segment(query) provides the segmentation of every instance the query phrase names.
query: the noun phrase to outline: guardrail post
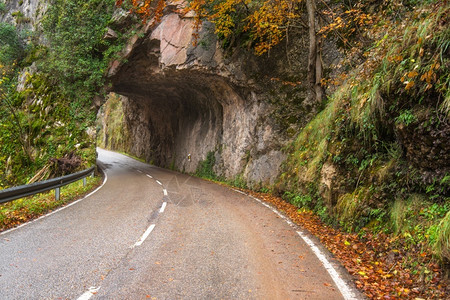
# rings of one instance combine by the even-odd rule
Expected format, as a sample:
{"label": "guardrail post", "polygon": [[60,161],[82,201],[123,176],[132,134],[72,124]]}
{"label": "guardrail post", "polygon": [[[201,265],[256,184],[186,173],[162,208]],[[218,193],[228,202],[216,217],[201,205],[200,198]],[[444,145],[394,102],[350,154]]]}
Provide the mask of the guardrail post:
{"label": "guardrail post", "polygon": [[85,176],[83,179],[83,186],[85,187],[87,183],[86,178]]}
{"label": "guardrail post", "polygon": [[56,201],[59,201],[60,199],[60,188],[59,187],[55,189],[55,197]]}

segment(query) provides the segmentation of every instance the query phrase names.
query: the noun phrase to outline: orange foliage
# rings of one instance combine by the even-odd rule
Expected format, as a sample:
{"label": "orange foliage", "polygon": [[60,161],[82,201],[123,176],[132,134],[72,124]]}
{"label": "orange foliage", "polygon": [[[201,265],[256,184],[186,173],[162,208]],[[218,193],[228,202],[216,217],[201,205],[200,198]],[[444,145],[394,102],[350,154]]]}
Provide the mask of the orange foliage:
{"label": "orange foliage", "polygon": [[301,16],[295,12],[298,5],[302,0],[270,0],[265,2],[247,18],[247,24],[245,28],[246,31],[250,32],[252,39],[256,41],[255,52],[260,55],[270,50],[274,46],[280,43],[282,39],[286,36],[288,30],[291,22],[300,17]]}
{"label": "orange foliage", "polygon": [[[155,18],[156,23],[157,21],[158,23],[163,15],[163,11],[166,6],[166,0],[130,0],[129,3],[131,7],[130,11],[138,15],[142,20],[145,24],[149,18]],[[116,6],[123,6],[124,0],[116,0]]]}
{"label": "orange foliage", "polygon": [[[198,33],[203,21],[207,20],[215,24],[215,32],[219,37],[228,39],[241,32],[248,34],[249,41],[258,55],[264,54],[279,43],[286,37],[291,26],[295,26],[301,23],[300,6],[305,0],[263,0],[259,1],[245,0],[190,0],[181,13],[194,12],[194,38],[199,38]],[[337,9],[326,6],[320,10],[321,19],[326,23],[318,33],[324,36],[334,32],[348,47],[348,39],[360,28],[371,25],[374,21],[373,16],[365,13],[358,6],[346,10],[343,6]],[[144,23],[153,18],[154,21],[159,22],[166,4],[166,0],[117,0],[116,5],[121,6],[126,2],[133,12],[140,16]]]}
{"label": "orange foliage", "polygon": [[[298,5],[304,0],[268,0],[255,2],[250,0],[191,0],[183,11],[183,14],[193,10],[194,14],[194,26],[196,30],[195,37],[198,37],[198,32],[204,19],[214,23],[216,34],[224,38],[227,38],[234,34],[238,26],[245,32],[249,34],[250,38],[254,44],[256,54],[260,55],[266,52],[283,40],[286,35],[290,25],[294,20],[300,17],[296,12]],[[162,12],[166,5],[164,0],[129,0],[127,3],[132,6],[131,11],[141,17],[144,23],[153,18],[158,22],[162,16]],[[123,6],[124,0],[119,0],[115,2],[117,6]]]}

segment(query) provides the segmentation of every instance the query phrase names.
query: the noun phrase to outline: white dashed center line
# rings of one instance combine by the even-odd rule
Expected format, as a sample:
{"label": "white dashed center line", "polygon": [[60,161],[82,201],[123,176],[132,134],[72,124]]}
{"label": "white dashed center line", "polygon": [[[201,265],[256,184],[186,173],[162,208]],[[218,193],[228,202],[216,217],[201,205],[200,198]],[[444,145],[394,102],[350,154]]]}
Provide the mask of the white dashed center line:
{"label": "white dashed center line", "polygon": [[159,185],[163,185],[162,184],[160,181],[156,180],[156,184],[157,182]]}
{"label": "white dashed center line", "polygon": [[168,202],[164,202],[161,207],[159,212],[162,213],[163,213],[166,207],[167,203]]}
{"label": "white dashed center line", "polygon": [[152,179],[154,178],[150,175],[146,174],[146,176]]}
{"label": "white dashed center line", "polygon": [[99,291],[100,287],[96,288],[94,287],[90,287],[88,291],[87,291],[78,298],[76,299],[79,300],[87,300],[89,299],[95,294]]}
{"label": "white dashed center line", "polygon": [[142,245],[142,244],[146,239],[155,227],[155,224],[151,224],[153,225],[150,225],[148,229],[147,229],[141,237],[139,241],[135,243],[133,247],[136,247]]}

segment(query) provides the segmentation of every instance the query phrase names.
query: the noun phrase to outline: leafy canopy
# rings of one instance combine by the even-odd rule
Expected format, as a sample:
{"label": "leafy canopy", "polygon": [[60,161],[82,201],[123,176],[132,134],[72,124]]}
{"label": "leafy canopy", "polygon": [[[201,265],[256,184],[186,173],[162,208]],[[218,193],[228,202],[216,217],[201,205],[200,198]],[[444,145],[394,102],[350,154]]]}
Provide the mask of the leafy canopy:
{"label": "leafy canopy", "polygon": [[0,23],[0,65],[9,65],[21,55],[23,51],[23,47],[20,40],[18,31],[13,25],[6,23]]}
{"label": "leafy canopy", "polygon": [[102,83],[104,72],[107,66],[109,57],[102,52],[110,46],[103,38],[114,8],[114,0],[55,0],[49,8],[42,23],[44,32],[50,43],[48,54],[41,67],[49,74],[58,81],[66,94],[71,98],[79,98],[80,94],[88,99]]}

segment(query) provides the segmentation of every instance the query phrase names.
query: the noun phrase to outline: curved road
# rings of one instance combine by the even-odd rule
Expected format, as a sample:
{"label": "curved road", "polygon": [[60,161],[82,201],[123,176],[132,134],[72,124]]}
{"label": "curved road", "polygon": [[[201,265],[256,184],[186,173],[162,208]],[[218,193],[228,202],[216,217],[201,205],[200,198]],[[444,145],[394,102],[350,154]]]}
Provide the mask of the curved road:
{"label": "curved road", "polygon": [[[94,194],[69,207],[17,229],[0,234],[0,299],[250,299],[343,299],[340,289],[322,263],[293,227],[278,215],[251,198],[224,187],[186,175],[154,167],[113,152],[99,150],[99,163],[108,175],[105,185]],[[347,298],[353,298],[351,289]]]}

